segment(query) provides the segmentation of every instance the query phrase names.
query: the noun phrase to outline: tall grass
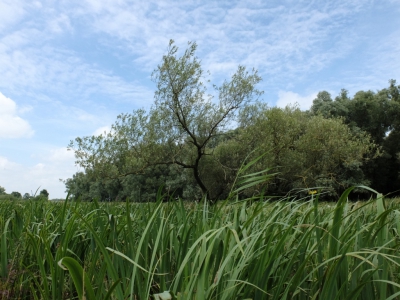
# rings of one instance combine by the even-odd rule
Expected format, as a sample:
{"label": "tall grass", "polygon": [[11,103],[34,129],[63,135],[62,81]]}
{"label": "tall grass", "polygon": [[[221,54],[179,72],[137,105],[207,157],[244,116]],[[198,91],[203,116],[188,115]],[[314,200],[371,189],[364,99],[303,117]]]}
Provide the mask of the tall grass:
{"label": "tall grass", "polygon": [[348,203],[349,188],[334,205],[320,204],[317,197],[297,202],[286,201],[227,201],[210,207],[207,202],[197,203],[177,202],[136,204],[127,202],[122,204],[86,203],[67,201],[63,203],[37,202],[0,202],[0,298],[9,299],[249,299],[400,299],[400,210],[398,205],[378,195],[376,199],[360,204]]}

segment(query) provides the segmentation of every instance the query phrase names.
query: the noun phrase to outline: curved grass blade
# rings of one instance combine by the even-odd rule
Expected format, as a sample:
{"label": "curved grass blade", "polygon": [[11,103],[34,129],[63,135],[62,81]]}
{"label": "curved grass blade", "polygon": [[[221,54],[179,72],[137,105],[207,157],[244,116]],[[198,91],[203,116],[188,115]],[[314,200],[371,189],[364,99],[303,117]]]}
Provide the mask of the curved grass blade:
{"label": "curved grass blade", "polygon": [[88,277],[78,262],[74,259],[70,257],[63,257],[58,263],[59,266],[65,270],[68,270],[72,278],[79,297],[79,299],[96,300],[94,292]]}

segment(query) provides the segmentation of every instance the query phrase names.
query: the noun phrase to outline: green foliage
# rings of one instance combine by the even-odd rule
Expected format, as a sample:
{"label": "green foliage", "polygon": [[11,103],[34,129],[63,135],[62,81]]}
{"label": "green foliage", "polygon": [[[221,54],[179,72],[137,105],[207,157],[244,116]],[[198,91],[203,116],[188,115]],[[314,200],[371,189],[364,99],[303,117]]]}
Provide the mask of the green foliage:
{"label": "green foliage", "polygon": [[12,193],[8,194],[5,192],[5,188],[4,188],[0,186],[0,200],[18,200],[22,199],[22,195],[18,192],[14,191]]}
{"label": "green foliage", "polygon": [[350,99],[349,99],[347,90],[342,89],[339,95],[335,98],[334,102],[331,97],[331,96],[328,92],[324,91],[318,93],[317,98],[313,100],[313,104],[310,110],[312,114],[317,115],[317,114],[321,115],[326,118],[330,118],[335,117],[337,118],[342,117],[346,117],[349,113],[349,103]]}
{"label": "green foliage", "polygon": [[[225,199],[229,196],[243,162],[252,160],[266,153],[264,157],[250,168],[248,173],[256,173],[268,168],[278,174],[273,180],[254,185],[243,191],[242,197],[248,197],[262,192],[271,195],[282,195],[294,190],[296,192],[305,188],[320,187],[326,191],[325,196],[335,197],[350,186],[369,183],[362,168],[369,161],[380,155],[380,151],[366,132],[353,130],[345,124],[342,119],[327,119],[319,115],[312,116],[293,107],[281,108],[269,108],[262,104],[257,103],[253,105],[246,105],[239,116],[239,128],[218,134],[209,146],[210,155],[204,156],[200,162],[198,171],[207,190],[210,199]],[[81,196],[82,200],[96,198],[102,200],[126,199],[128,197],[134,201],[154,201],[156,188],[163,186],[165,193],[186,199],[197,199],[201,197],[201,190],[196,187],[196,182],[187,168],[183,173],[179,166],[161,164],[145,168],[141,174],[130,174],[124,177],[99,180],[91,176],[92,172],[75,174],[73,178],[66,182],[67,189],[73,196]]]}
{"label": "green foliage", "polygon": [[[335,206],[319,202],[318,195],[294,203],[286,198],[274,202],[254,201],[263,199],[255,198],[244,201],[228,201],[211,206],[205,201],[201,203],[163,202],[160,194],[157,203],[133,204],[129,202],[117,203],[48,202],[26,201],[18,203],[11,201],[0,202],[0,290],[12,299],[239,299],[394,299],[400,295],[399,276],[400,271],[399,240],[400,209],[399,201],[386,200],[379,194],[372,200],[360,204],[346,201],[351,189],[347,189]],[[263,158],[259,158],[242,168],[245,173]]]}
{"label": "green foliage", "polygon": [[195,55],[197,44],[189,43],[188,48],[181,56],[177,55],[178,49],[171,40],[166,56],[163,56],[161,63],[154,72],[152,76],[157,86],[155,94],[155,102],[149,113],[139,110],[135,111],[131,114],[121,114],[112,128],[111,132],[106,135],[78,138],[70,143],[69,148],[74,149],[78,164],[84,168],[89,177],[98,179],[117,178],[121,176],[145,174],[150,168],[154,168],[159,165],[175,165],[181,168],[191,170],[193,178],[203,195],[207,195],[209,190],[201,173],[201,165],[205,156],[213,155],[210,147],[215,137],[231,124],[238,110],[260,93],[254,86],[261,80],[256,71],[247,72],[243,66],[239,66],[237,71],[229,81],[225,81],[220,87],[215,87],[218,95],[218,102],[211,101],[211,96],[206,94],[206,87],[204,83],[204,74],[199,61]]}
{"label": "green foliage", "polygon": [[5,191],[5,188],[4,188],[0,186],[0,200],[9,200],[13,201],[21,199],[21,194],[17,192],[12,192],[11,194],[7,194]]}
{"label": "green foliage", "polygon": [[376,92],[359,90],[352,99],[344,88],[334,100],[327,91],[321,91],[314,100],[310,111],[304,112],[295,107],[279,108],[268,108],[266,104],[250,101],[262,94],[255,87],[261,79],[255,70],[248,72],[240,65],[229,81],[224,81],[220,87],[214,86],[218,100],[207,94],[208,80],[196,55],[197,43],[189,43],[187,49],[181,54],[172,40],[168,49],[152,76],[157,86],[154,103],[149,111],[139,110],[119,115],[110,132],[97,136],[78,137],[68,145],[75,152],[76,162],[85,170],[65,181],[67,192],[83,201],[89,201],[95,198],[102,201],[130,200],[140,202],[155,201],[157,189],[162,185],[162,192],[174,198],[197,200],[205,197],[211,201],[229,198],[242,164],[268,153],[247,171],[252,174],[268,169],[278,174],[273,180],[253,185],[242,191],[241,198],[258,194],[283,195],[313,187],[318,187],[326,191],[325,196],[336,198],[348,187],[356,185],[369,185],[385,194],[400,190],[400,87],[391,79],[389,87]]}
{"label": "green foliage", "polygon": [[49,195],[48,191],[45,189],[44,189],[40,191],[39,196],[40,196],[44,198],[48,199]]}
{"label": "green foliage", "polygon": [[130,174],[122,177],[101,179],[91,177],[87,174],[80,172],[73,175],[73,177],[65,181],[67,191],[71,197],[78,198],[82,201],[90,201],[93,199],[97,199],[101,201],[125,201],[128,197],[131,201],[140,202],[153,202],[155,201],[158,188],[163,187],[163,193],[164,193],[174,198],[197,199],[201,197],[201,192],[193,178],[192,174],[187,170],[183,170],[179,167],[175,165],[155,165],[145,169],[142,174]]}
{"label": "green foliage", "polygon": [[65,270],[68,270],[70,273],[72,278],[79,297],[80,299],[96,300],[95,295],[89,279],[87,275],[82,268],[78,262],[74,259],[70,257],[63,257],[58,263],[59,266]]}
{"label": "green foliage", "polygon": [[11,195],[18,199],[22,199],[22,197],[21,193],[14,191],[9,195]]}
{"label": "green foliage", "polygon": [[[323,188],[333,196],[345,190],[349,186],[368,183],[361,169],[363,163],[379,154],[375,145],[367,134],[362,132],[355,133],[339,119],[327,119],[321,116],[310,116],[305,112],[293,107],[288,107],[284,109],[276,108],[266,109],[259,113],[256,117],[252,116],[250,123],[243,117],[243,128],[236,137],[227,143],[222,144],[215,150],[222,164],[226,166],[226,170],[237,170],[237,160],[229,157],[242,157],[246,153],[253,151],[252,157],[256,157],[267,152],[263,159],[253,167],[253,171],[261,171],[267,166],[279,174],[272,181],[264,185],[264,194],[285,194],[293,189],[300,190],[305,188],[318,187]],[[248,194],[256,191],[249,190]],[[259,185],[258,190],[263,188]],[[230,176],[234,176],[232,171]]]}
{"label": "green foliage", "polygon": [[333,101],[327,92],[321,92],[314,101],[310,111],[314,115],[321,115],[327,118],[336,118],[340,117],[351,129],[354,134],[361,132],[367,132],[371,136],[373,140],[382,150],[382,155],[376,157],[363,165],[362,170],[373,188],[384,193],[391,193],[400,190],[400,162],[397,157],[400,144],[399,134],[400,130],[400,101],[399,97],[400,91],[400,85],[396,85],[396,80],[389,80],[390,86],[377,92],[369,91],[360,91],[355,94],[353,98],[349,98],[343,89],[341,94]]}

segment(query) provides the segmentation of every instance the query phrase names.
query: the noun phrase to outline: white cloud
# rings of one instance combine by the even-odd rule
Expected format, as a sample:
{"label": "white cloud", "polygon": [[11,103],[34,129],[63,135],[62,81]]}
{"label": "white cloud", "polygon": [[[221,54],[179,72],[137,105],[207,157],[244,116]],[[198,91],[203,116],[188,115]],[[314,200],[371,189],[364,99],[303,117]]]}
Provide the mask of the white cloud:
{"label": "white cloud", "polygon": [[[265,90],[276,87],[283,82],[294,81],[325,68],[334,61],[349,53],[360,38],[349,25],[359,11],[367,8],[371,1],[357,1],[339,0],[331,3],[319,2],[309,6],[303,3],[271,4],[260,1],[234,2],[206,2],[188,1],[183,4],[175,1],[157,1],[151,0],[144,2],[121,0],[116,1],[74,0],[62,1],[60,7],[47,2],[42,14],[32,18],[29,25],[0,39],[0,72],[5,74],[1,87],[9,87],[22,93],[33,90],[56,94],[68,101],[92,99],[101,94],[118,101],[134,102],[135,107],[148,107],[154,91],[134,80],[128,80],[108,70],[99,68],[85,61],[81,54],[51,43],[57,32],[68,32],[67,40],[83,32],[84,37],[93,39],[93,50],[103,48],[113,55],[128,56],[133,68],[139,68],[149,74],[160,61],[167,48],[168,40],[172,37],[183,50],[188,40],[196,40],[200,46],[198,52],[205,70],[210,70],[215,83],[231,75],[239,64],[257,68],[264,79],[259,88]],[[81,50],[83,55],[88,50]]]}
{"label": "white cloud", "polygon": [[7,193],[14,191],[18,191],[22,194],[27,193],[34,193],[40,186],[40,190],[45,189],[50,193],[50,198],[65,198],[65,186],[63,182],[60,182],[60,179],[64,179],[71,178],[73,174],[78,171],[74,161],[74,153],[64,147],[60,148],[54,148],[43,153],[39,156],[39,160],[30,166],[19,164],[11,161],[5,157],[0,157],[0,185],[5,188]]}
{"label": "white cloud", "polygon": [[29,112],[33,110],[33,107],[30,105],[21,105],[23,106],[19,106],[17,109],[17,110],[19,114],[23,114]]}
{"label": "white cloud", "polygon": [[0,88],[15,90],[24,95],[28,93],[43,94],[57,94],[57,100],[71,103],[75,99],[79,99],[79,106],[84,101],[100,96],[123,102],[134,102],[139,107],[144,106],[148,107],[148,99],[152,99],[154,91],[135,80],[128,81],[110,71],[102,69],[86,62],[76,52],[47,46],[40,45],[40,49],[28,46],[32,41],[28,40],[33,36],[36,43],[44,43],[46,38],[44,33],[28,30],[0,38],[0,74],[3,74]]}
{"label": "white cloud", "polygon": [[34,133],[31,127],[27,121],[17,116],[17,106],[15,102],[11,99],[6,97],[0,91],[0,138],[12,138],[31,137]]}
{"label": "white cloud", "polygon": [[14,0],[3,0],[1,1],[0,2],[0,32],[9,26],[12,25],[22,18],[24,14],[23,3],[20,2],[22,1]]}
{"label": "white cloud", "polygon": [[[117,44],[120,48],[125,42],[125,49],[139,56],[135,61],[138,66],[150,71],[160,60],[167,47],[168,40],[172,38],[183,47],[188,40],[197,40],[201,54],[207,53],[203,59],[205,69],[215,72],[229,73],[239,64],[257,67],[264,74],[268,76],[268,80],[288,80],[325,67],[335,59],[342,57],[351,50],[358,38],[349,26],[353,16],[361,10],[369,7],[369,1],[337,1],[330,3],[322,2],[311,6],[296,2],[285,5],[275,5],[275,7],[259,1],[235,2],[225,2],[217,3],[189,1],[183,3],[172,1],[150,1],[133,3],[129,1],[101,1],[85,0],[76,4],[75,18],[84,18],[90,28],[99,33],[106,33],[110,38],[119,40],[106,46]],[[281,78],[269,75],[281,73]]]}
{"label": "white cloud", "polygon": [[317,95],[317,93],[313,93],[305,96],[300,96],[299,94],[289,91],[279,91],[278,96],[278,100],[276,104],[276,106],[283,108],[289,105],[298,105],[300,109],[305,110],[309,110],[313,102]]}
{"label": "white cloud", "polygon": [[17,165],[17,164],[14,163],[10,161],[5,157],[0,156],[0,173],[2,169],[3,170],[13,170],[11,169]]}
{"label": "white cloud", "polygon": [[70,163],[74,161],[74,152],[69,150],[65,147],[61,147],[63,148],[58,148],[50,150],[50,155],[48,156],[48,160],[52,162],[66,162]]}
{"label": "white cloud", "polygon": [[101,127],[97,129],[93,132],[93,135],[97,136],[102,135],[104,135],[105,132],[106,134],[110,132],[111,129],[110,126],[104,126],[102,127]]}
{"label": "white cloud", "polygon": [[61,15],[55,18],[50,19],[48,23],[48,26],[51,32],[58,33],[58,34],[63,32],[66,31],[72,32],[73,30],[73,26],[72,28],[70,20],[68,16],[64,14],[61,14]]}
{"label": "white cloud", "polygon": [[[385,85],[383,87],[387,86],[388,79],[395,79],[400,80],[400,61],[398,53],[400,52],[400,39],[398,38],[400,35],[400,30],[398,30],[387,36],[378,43],[377,42],[375,46],[369,54],[369,71],[380,75],[379,77],[380,81],[384,81]],[[370,88],[374,87],[381,90],[382,86],[380,86],[375,82],[370,81]],[[377,83],[380,84],[381,82]]]}
{"label": "white cloud", "polygon": [[40,9],[41,7],[42,9],[42,3],[39,1],[34,1],[33,4],[35,7]]}

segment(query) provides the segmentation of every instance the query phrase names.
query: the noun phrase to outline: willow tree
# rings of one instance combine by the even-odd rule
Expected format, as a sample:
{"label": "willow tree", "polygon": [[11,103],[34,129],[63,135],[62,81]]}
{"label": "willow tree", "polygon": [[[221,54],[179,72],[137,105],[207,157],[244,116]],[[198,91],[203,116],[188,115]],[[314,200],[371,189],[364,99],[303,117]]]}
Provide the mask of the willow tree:
{"label": "willow tree", "polygon": [[141,173],[145,170],[155,165],[174,165],[180,168],[192,170],[193,178],[204,195],[208,195],[208,189],[204,182],[205,171],[201,169],[202,158],[207,155],[212,155],[211,143],[214,138],[225,131],[236,117],[239,109],[262,93],[254,87],[262,79],[253,68],[249,73],[244,66],[239,66],[237,70],[229,80],[225,80],[219,87],[213,85],[218,100],[207,94],[207,87],[205,83],[209,83],[198,59],[195,55],[197,44],[190,42],[182,55],[178,55],[178,48],[171,39],[167,52],[163,57],[160,65],[153,71],[152,78],[156,84],[155,101],[149,112],[139,110],[119,115],[110,132],[103,135],[77,138],[69,144],[69,148],[74,150],[78,164],[95,177],[117,177]]}

